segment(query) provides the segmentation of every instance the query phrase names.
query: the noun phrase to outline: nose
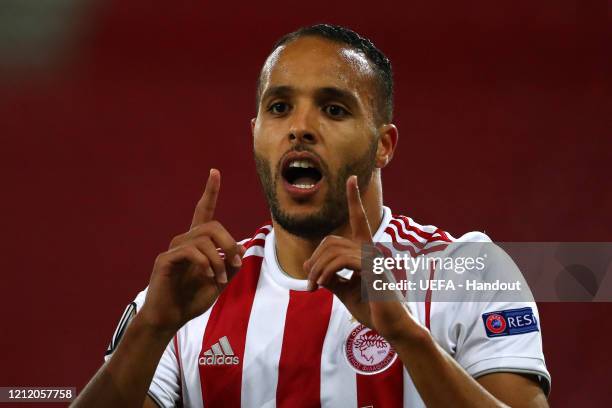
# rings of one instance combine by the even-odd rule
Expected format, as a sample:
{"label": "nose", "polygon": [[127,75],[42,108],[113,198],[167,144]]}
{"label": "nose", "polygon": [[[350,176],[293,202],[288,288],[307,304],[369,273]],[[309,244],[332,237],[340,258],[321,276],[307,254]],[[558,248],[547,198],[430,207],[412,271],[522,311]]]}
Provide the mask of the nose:
{"label": "nose", "polygon": [[293,144],[298,144],[302,143],[313,144],[318,142],[318,134],[316,128],[316,109],[312,107],[303,106],[305,107],[295,109],[293,113],[288,136],[289,141]]}

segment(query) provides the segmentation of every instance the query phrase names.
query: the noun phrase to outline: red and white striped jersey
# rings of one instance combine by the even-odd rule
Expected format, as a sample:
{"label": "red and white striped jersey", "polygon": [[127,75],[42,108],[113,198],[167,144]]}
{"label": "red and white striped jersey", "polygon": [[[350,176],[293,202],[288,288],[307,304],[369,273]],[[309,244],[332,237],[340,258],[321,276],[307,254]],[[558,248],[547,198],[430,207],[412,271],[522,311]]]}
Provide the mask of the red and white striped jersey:
{"label": "red and white striped jersey", "polygon": [[[292,278],[281,270],[276,256],[274,229],[269,225],[259,229],[254,237],[245,242],[247,249],[243,259],[243,266],[210,309],[181,328],[164,352],[150,386],[149,395],[161,406],[222,407],[420,407],[425,406],[407,371],[393,350],[383,338],[356,322],[343,304],[328,289],[306,292],[306,281]],[[406,304],[417,320],[429,328],[436,341],[473,377],[494,372],[515,372],[536,374],[548,389],[550,377],[545,365],[539,330],[514,336],[488,337],[482,322],[483,314],[497,310],[531,308],[539,322],[535,303],[480,303],[436,302],[426,300]],[[385,207],[383,220],[372,240],[425,245],[435,242],[490,241],[485,234],[473,232],[456,239],[434,226],[422,226],[405,216],[393,216],[389,208]],[[128,308],[116,332],[107,357],[111,354],[129,319],[142,306],[146,293],[144,289]]]}

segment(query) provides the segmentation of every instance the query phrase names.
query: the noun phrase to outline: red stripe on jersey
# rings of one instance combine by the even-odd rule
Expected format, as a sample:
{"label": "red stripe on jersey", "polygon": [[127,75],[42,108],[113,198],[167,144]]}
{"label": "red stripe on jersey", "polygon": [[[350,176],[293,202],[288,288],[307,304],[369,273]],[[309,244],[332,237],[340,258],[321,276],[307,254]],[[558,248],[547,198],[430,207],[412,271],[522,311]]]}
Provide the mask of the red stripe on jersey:
{"label": "red stripe on jersey", "polygon": [[[226,287],[213,307],[205,330],[199,362],[211,356],[203,354],[210,350],[216,355],[220,349],[219,340],[226,336],[232,350],[233,357],[223,347],[221,356],[223,361],[219,364],[199,364],[199,368],[204,406],[240,407],[241,403],[242,370],[247,329],[263,258],[258,256],[252,256],[243,259],[243,266]],[[215,350],[211,349],[215,345]]]}
{"label": "red stripe on jersey", "polygon": [[392,365],[382,372],[377,374],[371,375],[357,374],[357,395],[358,407],[392,408],[399,407],[403,407],[403,365],[400,359],[396,358]]}
{"label": "red stripe on jersey", "polygon": [[272,230],[272,226],[271,221],[269,224],[265,224],[258,228],[253,235],[254,236],[250,239],[252,240],[256,239],[257,235],[262,234],[266,235]]}
{"label": "red stripe on jersey", "polygon": [[[401,221],[395,220],[397,219],[392,219],[389,223],[397,227],[397,233],[400,237],[409,241],[417,248],[421,249],[430,244],[437,241],[450,242],[450,241],[446,235],[438,237],[428,239],[427,242],[423,243],[419,241],[413,236],[408,234],[404,228],[405,224]],[[436,234],[444,233],[443,231],[437,230]],[[392,228],[388,227],[385,229],[393,230]],[[416,228],[412,227],[413,232]],[[445,244],[439,244],[442,245],[447,245]]]}
{"label": "red stripe on jersey", "polygon": [[[265,246],[265,235],[266,235],[270,232],[272,228],[272,224],[266,224],[261,227],[254,233],[253,238],[249,239],[242,245],[247,249],[255,245],[261,246]],[[260,234],[264,234],[264,238],[258,238],[256,237]]]}
{"label": "red stripe on jersey", "polygon": [[320,407],[321,358],[323,344],[327,331],[332,309],[333,295],[328,290],[320,289],[314,292],[291,291],[286,316],[281,354],[279,363],[276,407]]}
{"label": "red stripe on jersey", "polygon": [[[396,219],[391,219],[390,224],[394,225],[397,229],[397,231],[398,235],[404,239],[408,240],[414,244],[417,248],[422,249],[427,243],[423,243],[415,238],[415,237],[407,233],[402,222]],[[392,228],[386,227],[390,229]]]}
{"label": "red stripe on jersey", "polygon": [[390,227],[386,227],[385,232],[390,235],[392,240],[392,244],[395,249],[399,251],[407,251],[411,254],[410,255],[414,257],[417,256],[417,252],[412,244],[403,244],[398,242],[397,240],[396,231]]}
{"label": "red stripe on jersey", "polygon": [[[425,324],[428,329],[430,329],[430,322],[431,304],[431,300],[432,294],[431,287],[429,284],[427,291],[426,290],[425,303]],[[429,279],[430,283],[433,280],[434,276],[435,268],[434,270],[434,266],[432,263]]]}
{"label": "red stripe on jersey", "polygon": [[450,244],[447,243],[442,243],[423,249],[419,251],[416,251],[413,244],[403,244],[397,241],[397,234],[395,230],[389,227],[386,227],[385,232],[391,236],[392,240],[392,244],[395,249],[399,251],[408,251],[413,258],[419,255],[423,255],[443,250]]}
{"label": "red stripe on jersey", "polygon": [[180,399],[178,405],[178,406],[182,406],[182,381],[183,373],[180,355],[179,343],[178,339],[179,333],[178,331],[173,338],[173,342],[175,350],[175,355],[176,357],[179,376],[179,393]]}
{"label": "red stripe on jersey", "polygon": [[255,239],[251,240],[244,245],[245,249],[248,249],[253,246],[265,246],[265,239],[263,238],[261,239]]}
{"label": "red stripe on jersey", "polygon": [[[389,223],[396,226],[398,235],[404,239],[408,240],[420,249],[434,242],[439,241],[450,243],[452,241],[445,232],[438,228],[432,233],[427,233],[411,225],[406,217],[400,216],[403,218],[393,219]],[[422,237],[427,239],[427,242],[423,244],[415,238],[407,233],[407,231],[411,231]],[[433,237],[434,235],[438,235],[438,237]],[[391,229],[388,226],[387,229]]]}
{"label": "red stripe on jersey", "polygon": [[[442,230],[437,227],[433,233],[430,233],[422,230],[417,227],[410,224],[410,220],[406,217],[401,215],[396,218],[402,221],[404,226],[407,231],[412,231],[423,238],[427,239],[428,241],[439,240],[445,241],[447,242],[451,242],[451,240],[446,233]],[[434,238],[433,235],[439,235],[439,237]]]}

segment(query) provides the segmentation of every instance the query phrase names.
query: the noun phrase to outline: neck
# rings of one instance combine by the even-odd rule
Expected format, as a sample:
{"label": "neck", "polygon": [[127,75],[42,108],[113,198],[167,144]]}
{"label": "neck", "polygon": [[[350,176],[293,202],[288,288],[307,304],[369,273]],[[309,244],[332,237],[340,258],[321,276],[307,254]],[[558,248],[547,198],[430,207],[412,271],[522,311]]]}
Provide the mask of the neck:
{"label": "neck", "polygon": [[[307,275],[303,268],[304,262],[309,259],[314,251],[320,243],[322,239],[306,239],[292,234],[283,229],[276,221],[273,221],[273,226],[275,233],[275,242],[278,261],[282,270],[293,278],[302,279],[306,279]],[[378,229],[382,221],[382,191],[380,175],[380,171],[375,171],[372,175],[369,185],[361,195],[361,198],[372,233]],[[351,229],[348,220],[345,224],[330,234],[340,236],[351,239]]]}

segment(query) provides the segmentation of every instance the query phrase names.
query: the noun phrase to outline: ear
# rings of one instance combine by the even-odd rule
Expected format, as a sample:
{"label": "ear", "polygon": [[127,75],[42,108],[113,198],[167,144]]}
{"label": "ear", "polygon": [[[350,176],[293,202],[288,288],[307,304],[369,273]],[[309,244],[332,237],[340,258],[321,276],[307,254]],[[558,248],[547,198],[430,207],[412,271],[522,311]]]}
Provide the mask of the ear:
{"label": "ear", "polygon": [[379,134],[378,147],[376,155],[376,168],[382,168],[386,167],[392,158],[397,145],[399,136],[397,127],[393,124],[384,124],[379,129]]}
{"label": "ear", "polygon": [[250,122],[251,124],[252,137],[253,135],[254,137],[254,132],[256,123],[256,119],[258,118],[254,117],[256,118],[252,118]]}

